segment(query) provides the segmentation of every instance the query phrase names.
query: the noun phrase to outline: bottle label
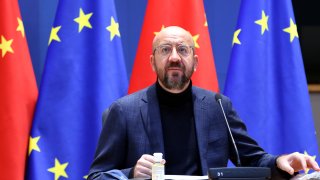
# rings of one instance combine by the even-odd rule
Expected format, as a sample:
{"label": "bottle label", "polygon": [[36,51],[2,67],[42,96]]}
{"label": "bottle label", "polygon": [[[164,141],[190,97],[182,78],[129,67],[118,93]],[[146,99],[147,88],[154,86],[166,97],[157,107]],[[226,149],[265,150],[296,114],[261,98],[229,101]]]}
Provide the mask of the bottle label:
{"label": "bottle label", "polygon": [[155,163],[152,167],[152,180],[164,180],[164,165],[160,163]]}

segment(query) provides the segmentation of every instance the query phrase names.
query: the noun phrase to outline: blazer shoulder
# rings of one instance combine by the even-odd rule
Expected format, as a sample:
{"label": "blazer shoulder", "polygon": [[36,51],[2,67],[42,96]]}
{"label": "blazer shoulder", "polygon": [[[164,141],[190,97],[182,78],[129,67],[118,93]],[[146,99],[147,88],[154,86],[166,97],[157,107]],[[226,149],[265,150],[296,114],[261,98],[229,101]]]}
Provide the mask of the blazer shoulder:
{"label": "blazer shoulder", "polygon": [[[213,102],[217,101],[215,99],[216,94],[217,94],[219,93],[215,92],[205,89],[195,86],[193,86],[192,91],[193,89],[193,94],[200,99],[210,101],[210,102],[215,101]],[[221,97],[222,97],[222,101],[225,102],[229,103],[231,102],[229,97],[226,96],[220,93]]]}
{"label": "blazer shoulder", "polygon": [[141,90],[128,95],[122,97],[116,100],[113,104],[116,104],[123,107],[124,106],[137,106],[142,101],[140,100],[146,99],[147,93],[147,92],[150,87],[148,87],[146,88]]}
{"label": "blazer shoulder", "polygon": [[208,90],[195,86],[192,87],[193,94],[197,96],[198,98],[203,99],[210,99],[210,100],[214,99],[214,98],[216,94],[217,93],[209,90]]}

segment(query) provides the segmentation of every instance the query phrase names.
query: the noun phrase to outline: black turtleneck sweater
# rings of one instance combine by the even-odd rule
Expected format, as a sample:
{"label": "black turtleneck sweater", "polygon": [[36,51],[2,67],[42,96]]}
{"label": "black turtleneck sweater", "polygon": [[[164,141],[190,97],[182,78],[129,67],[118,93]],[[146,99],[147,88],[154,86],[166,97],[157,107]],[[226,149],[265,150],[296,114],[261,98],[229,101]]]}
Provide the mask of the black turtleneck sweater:
{"label": "black turtleneck sweater", "polygon": [[163,134],[164,146],[164,159],[166,160],[165,169],[165,174],[190,175],[202,175],[197,141],[195,124],[194,120],[193,105],[191,83],[185,91],[181,93],[176,94],[165,91],[157,82],[156,86],[157,94],[159,101],[160,110]]}

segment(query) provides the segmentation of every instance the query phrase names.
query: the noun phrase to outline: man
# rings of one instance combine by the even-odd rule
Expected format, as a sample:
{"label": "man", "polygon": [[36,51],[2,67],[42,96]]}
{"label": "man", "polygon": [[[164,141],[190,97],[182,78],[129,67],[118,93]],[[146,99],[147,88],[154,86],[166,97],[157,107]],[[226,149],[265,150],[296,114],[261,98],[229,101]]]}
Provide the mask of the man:
{"label": "man", "polygon": [[[228,134],[228,130],[218,103],[215,99],[215,93],[193,86],[190,79],[198,64],[198,58],[194,50],[194,42],[190,33],[180,27],[172,26],[164,29],[153,39],[153,53],[150,57],[150,62],[153,70],[157,75],[157,80],[155,84],[145,89],[122,98],[113,103],[103,116],[104,123],[94,161],[90,170],[88,179],[108,179],[108,172],[118,169],[129,178],[151,178],[151,166],[155,161],[152,155],[155,151],[164,153],[165,174],[206,175],[209,167],[225,167],[229,158],[234,163],[238,160]],[[223,96],[222,101],[239,153],[242,166],[250,166],[271,167],[273,178],[287,177],[302,169],[311,168],[319,172],[319,166],[311,157],[298,153],[294,153],[277,157],[266,153],[257,143],[248,136],[245,126],[236,113],[227,97]]]}

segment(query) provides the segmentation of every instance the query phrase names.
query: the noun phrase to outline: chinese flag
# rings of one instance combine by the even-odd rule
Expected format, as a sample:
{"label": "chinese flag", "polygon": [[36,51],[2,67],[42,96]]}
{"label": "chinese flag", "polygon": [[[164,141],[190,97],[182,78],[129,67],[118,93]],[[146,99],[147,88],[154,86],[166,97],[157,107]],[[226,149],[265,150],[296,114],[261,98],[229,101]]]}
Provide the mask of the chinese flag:
{"label": "chinese flag", "polygon": [[35,79],[27,44],[23,25],[20,14],[17,0],[1,0],[0,3],[0,140],[1,144],[0,153],[0,165],[1,179],[24,180],[24,174],[25,164],[27,156],[27,152],[30,128],[38,93]]}
{"label": "chinese flag", "polygon": [[213,91],[218,91],[218,84],[209,34],[203,2],[202,0],[149,0],[148,3],[145,17],[142,31],[130,81],[129,90],[129,94],[153,84],[156,80],[156,75],[152,70],[150,63],[149,58],[152,53],[152,42],[155,35],[158,32],[163,28],[169,26],[179,26],[190,32],[195,42],[195,48],[199,58],[199,63],[197,69],[194,73],[192,79],[194,85]]}

